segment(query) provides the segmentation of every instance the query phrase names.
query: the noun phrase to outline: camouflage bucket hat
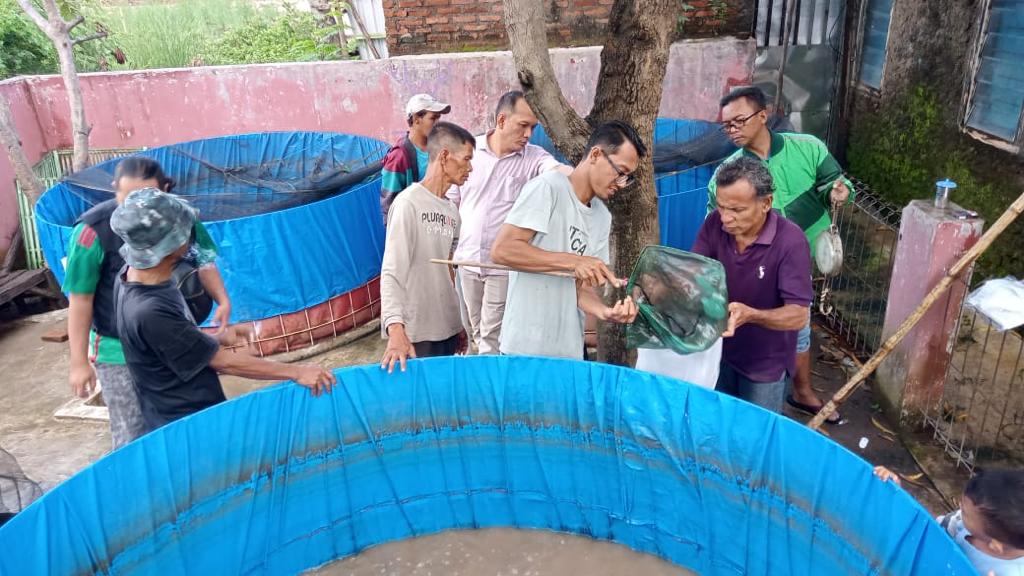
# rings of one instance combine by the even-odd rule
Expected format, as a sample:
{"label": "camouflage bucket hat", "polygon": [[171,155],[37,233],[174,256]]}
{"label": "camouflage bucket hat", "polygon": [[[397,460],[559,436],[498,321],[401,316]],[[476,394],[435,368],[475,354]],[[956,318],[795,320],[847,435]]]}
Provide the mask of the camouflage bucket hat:
{"label": "camouflage bucket hat", "polygon": [[119,252],[128,265],[137,269],[153,268],[169,255],[190,241],[196,218],[195,210],[182,198],[151,188],[146,188],[130,193],[124,203],[113,212],[110,222],[112,230],[125,241]]}

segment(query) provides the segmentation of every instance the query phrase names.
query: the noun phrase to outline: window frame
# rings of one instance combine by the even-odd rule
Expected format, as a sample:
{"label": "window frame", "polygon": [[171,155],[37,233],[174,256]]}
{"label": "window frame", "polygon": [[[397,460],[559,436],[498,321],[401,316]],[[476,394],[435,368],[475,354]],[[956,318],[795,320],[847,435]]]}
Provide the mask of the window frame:
{"label": "window frame", "polygon": [[869,7],[871,0],[863,0],[860,4],[860,13],[858,19],[858,40],[855,82],[858,89],[873,95],[880,95],[885,85],[886,70],[888,51],[892,22],[892,14],[895,8],[897,0],[892,0],[890,7],[890,16],[886,34],[882,66],[878,87],[871,86],[862,79],[864,52],[869,13]]}
{"label": "window frame", "polygon": [[981,7],[982,13],[977,25],[974,35],[974,42],[968,63],[969,73],[966,78],[966,87],[961,108],[962,116],[960,123],[962,131],[974,139],[1002,150],[1017,154],[1021,149],[1019,144],[1024,126],[1024,106],[1023,104],[1017,127],[1012,140],[1008,140],[985,131],[968,125],[977,89],[978,77],[981,65],[981,61],[991,22],[992,0],[984,0]]}

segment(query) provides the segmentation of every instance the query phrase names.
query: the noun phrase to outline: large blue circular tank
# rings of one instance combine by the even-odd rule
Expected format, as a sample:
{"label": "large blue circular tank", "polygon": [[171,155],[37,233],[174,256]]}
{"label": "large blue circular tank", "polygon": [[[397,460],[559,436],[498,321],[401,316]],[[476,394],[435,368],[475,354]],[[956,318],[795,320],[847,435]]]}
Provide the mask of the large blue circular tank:
{"label": "large blue circular tank", "polygon": [[413,361],[407,372],[388,375],[375,366],[340,369],[334,393],[316,398],[291,383],[252,393],[178,421],[114,452],[55,488],[0,528],[0,574],[293,574],[382,543],[455,528],[508,527],[562,531],[620,543],[706,575],[852,575],[946,576],[975,574],[964,555],[922,507],[896,486],[874,479],[869,465],[849,451],[797,423],[735,399],[669,379],[602,364],[533,358],[475,357]]}

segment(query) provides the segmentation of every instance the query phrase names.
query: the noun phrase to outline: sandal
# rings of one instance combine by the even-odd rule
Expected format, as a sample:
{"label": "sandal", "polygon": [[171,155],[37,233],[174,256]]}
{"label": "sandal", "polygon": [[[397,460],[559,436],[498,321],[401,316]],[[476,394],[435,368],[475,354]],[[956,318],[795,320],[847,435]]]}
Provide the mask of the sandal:
{"label": "sandal", "polygon": [[[809,405],[796,401],[792,395],[787,395],[786,401],[788,405],[799,411],[812,416],[815,416],[824,406],[817,407]],[[829,425],[834,425],[842,423],[843,419],[838,411],[837,411],[824,421]]]}

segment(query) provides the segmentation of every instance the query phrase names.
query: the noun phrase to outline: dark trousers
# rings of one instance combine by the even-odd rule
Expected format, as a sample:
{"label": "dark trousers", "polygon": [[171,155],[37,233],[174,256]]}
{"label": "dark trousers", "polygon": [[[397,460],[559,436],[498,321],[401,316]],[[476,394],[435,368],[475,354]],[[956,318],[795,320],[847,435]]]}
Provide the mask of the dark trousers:
{"label": "dark trousers", "polygon": [[423,358],[445,356],[450,356],[455,354],[458,348],[458,334],[441,341],[423,341],[413,343],[417,358]]}

